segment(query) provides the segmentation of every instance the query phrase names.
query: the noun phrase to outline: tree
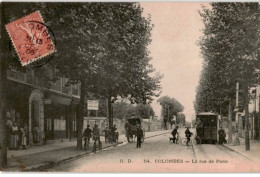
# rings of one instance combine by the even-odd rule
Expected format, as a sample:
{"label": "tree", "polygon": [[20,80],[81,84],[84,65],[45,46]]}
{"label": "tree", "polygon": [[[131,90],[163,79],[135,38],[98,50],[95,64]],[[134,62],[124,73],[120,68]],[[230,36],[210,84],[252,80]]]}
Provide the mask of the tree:
{"label": "tree", "polygon": [[153,108],[149,105],[141,104],[134,105],[126,102],[125,101],[121,101],[119,102],[115,102],[113,105],[113,112],[114,118],[124,119],[129,118],[134,115],[135,116],[140,117],[144,119],[148,119],[150,115],[151,116],[154,116],[154,112]]}
{"label": "tree", "polygon": [[[259,7],[258,3],[211,3],[212,8],[208,10],[205,6],[201,15],[205,26],[204,31],[204,35],[201,40],[200,44],[205,64],[200,83],[197,92],[195,107],[197,111],[201,109],[211,109],[216,110],[217,106],[215,103],[220,103],[221,111],[228,101],[229,105],[228,110],[230,125],[231,130],[232,112],[233,108],[232,101],[235,94],[235,82],[239,81],[242,86],[241,92],[243,92],[244,104],[246,115],[246,150],[250,149],[249,145],[248,122],[248,100],[249,96],[248,91],[251,86],[259,80],[259,69],[260,65],[259,56]],[[224,103],[222,107],[220,102]],[[218,102],[216,98],[220,98]],[[214,77],[219,79],[214,79]]]}
{"label": "tree", "polygon": [[178,113],[177,118],[177,124],[181,124],[180,123],[183,125],[186,125],[186,118],[185,114],[181,113]]}
{"label": "tree", "polygon": [[[152,26],[150,22],[150,18],[146,19],[142,15],[143,10],[138,3],[119,3],[115,4],[109,4],[108,7],[111,14],[109,25],[113,30],[105,30],[107,38],[105,45],[106,47],[107,55],[103,55],[102,60],[100,60],[101,67],[99,67],[99,89],[98,87],[99,94],[107,98],[108,102],[109,122],[109,126],[113,127],[112,110],[112,103],[116,102],[118,95],[122,98],[128,98],[133,103],[139,103],[145,100],[151,100],[153,95],[154,96],[158,95],[155,92],[160,89],[160,83],[161,75],[157,74],[153,77],[149,76],[155,71],[149,63],[151,59],[148,55],[147,47],[150,41]],[[119,16],[122,18],[117,18]]]}
{"label": "tree", "polygon": [[118,101],[114,103],[113,106],[113,117],[116,118],[121,119],[125,119],[127,116],[128,111],[133,107],[133,105],[128,103],[124,101]]}
{"label": "tree", "polygon": [[172,118],[173,118],[173,115],[177,116],[178,113],[183,111],[184,109],[184,108],[181,103],[174,98],[170,98],[169,96],[163,96],[161,97],[156,101],[159,102],[162,107],[163,110],[162,113],[164,116],[168,121]]}
{"label": "tree", "polygon": [[[134,98],[138,99],[147,95],[154,95],[153,93],[158,87],[159,80],[157,76],[153,78],[148,75],[153,71],[148,64],[150,58],[148,57],[147,46],[150,41],[150,33],[151,29],[150,20],[142,17],[142,9],[138,3],[83,3],[75,4],[71,3],[68,7],[68,4],[55,6],[55,8],[61,8],[64,10],[58,15],[62,16],[62,20],[58,21],[56,25],[68,26],[68,30],[62,30],[61,35],[58,39],[62,39],[62,42],[71,45],[62,45],[61,51],[65,51],[55,61],[56,66],[60,71],[61,75],[69,78],[69,83],[73,84],[77,83],[81,83],[81,96],[79,113],[79,117],[77,122],[78,136],[77,148],[81,148],[81,140],[84,106],[84,101],[87,92],[91,92],[101,96],[107,98],[108,102],[108,109],[109,125],[111,129],[113,124],[112,113],[112,103],[116,100],[117,96]],[[73,53],[73,63],[70,57]]]}
{"label": "tree", "polygon": [[143,119],[148,119],[152,116],[154,116],[154,111],[152,107],[148,104],[138,104],[135,108],[137,109],[140,115]]}

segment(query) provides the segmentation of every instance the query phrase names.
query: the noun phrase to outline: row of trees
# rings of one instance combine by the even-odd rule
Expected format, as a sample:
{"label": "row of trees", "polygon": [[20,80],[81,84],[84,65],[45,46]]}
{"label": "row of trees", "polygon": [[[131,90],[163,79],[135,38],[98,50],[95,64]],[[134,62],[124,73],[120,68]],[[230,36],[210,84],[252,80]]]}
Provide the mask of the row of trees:
{"label": "row of trees", "polygon": [[[148,104],[132,104],[128,101],[124,99],[123,100],[119,100],[115,102],[111,105],[112,109],[113,118],[122,119],[126,119],[132,117],[130,116],[135,116],[140,117],[144,119],[147,119],[155,115],[153,108]],[[99,102],[99,109],[98,111],[92,110],[88,110],[88,114],[86,109],[85,112],[85,116],[87,116],[94,117],[98,115],[98,117],[106,117],[108,113],[107,106],[107,100],[105,99],[100,99]]]}
{"label": "row of trees", "polygon": [[182,124],[184,126],[187,124],[186,119],[186,117],[184,113],[178,113],[176,120],[177,125],[178,124]]}
{"label": "row of trees", "polygon": [[[260,27],[260,9],[258,3],[212,3],[210,8],[203,7],[203,9],[200,13],[204,24],[203,35],[199,43],[204,60],[203,65],[203,69],[197,89],[196,99],[194,105],[196,112],[212,111],[224,115],[228,115],[230,124],[230,132],[231,132],[232,120],[232,116],[235,105],[234,102],[236,94],[236,83],[239,82],[241,95],[240,100],[242,108],[245,110],[246,128],[245,134],[246,142],[246,150],[250,150],[248,128],[249,120],[248,105],[250,97],[249,88],[258,83],[259,85],[260,71]],[[229,136],[230,143],[232,140],[232,134],[230,133]]]}
{"label": "row of trees", "polygon": [[132,117],[130,116],[135,116],[140,117],[144,119],[146,119],[150,118],[150,117],[155,115],[153,108],[148,104],[139,104],[135,105],[131,104],[121,101],[122,102],[117,102],[113,104],[113,117],[115,118],[124,119]]}
{"label": "row of trees", "polygon": [[[178,114],[179,113],[183,111],[184,109],[183,105],[177,100],[174,98],[172,98],[168,96],[163,96],[161,97],[156,101],[162,106],[162,109],[161,114],[164,118],[164,120],[169,121],[171,121],[173,118],[173,116],[177,116]],[[184,116],[179,116],[182,117]]]}
{"label": "row of trees", "polygon": [[[44,68],[53,67],[57,69],[57,75],[68,78],[68,85],[73,84],[80,83],[81,87],[80,95],[79,116],[77,119],[77,148],[82,149],[82,134],[84,110],[84,102],[88,97],[90,93],[97,98],[104,98],[108,100],[109,127],[113,125],[111,104],[116,100],[118,96],[129,99],[133,103],[145,103],[160,93],[160,80],[162,76],[155,72],[154,68],[149,64],[150,59],[147,47],[151,41],[151,31],[153,26],[149,17],[142,17],[143,10],[139,3],[1,3],[1,81],[0,85],[4,87],[6,80],[6,72],[9,67],[15,65],[17,69],[21,68],[17,57],[13,54],[13,60],[10,61],[9,38],[5,30],[4,25],[13,20],[18,19],[39,9],[45,21],[53,32],[56,42],[56,52],[48,64],[41,67],[34,67],[31,65],[21,69],[32,70],[42,70],[41,72],[46,72]],[[0,106],[0,124],[5,126],[5,107]],[[1,166],[6,165],[6,159],[5,149],[1,147]],[[1,132],[1,144],[5,143],[4,133]],[[1,87],[0,92],[2,97],[5,90]],[[2,105],[6,104],[1,96]]]}

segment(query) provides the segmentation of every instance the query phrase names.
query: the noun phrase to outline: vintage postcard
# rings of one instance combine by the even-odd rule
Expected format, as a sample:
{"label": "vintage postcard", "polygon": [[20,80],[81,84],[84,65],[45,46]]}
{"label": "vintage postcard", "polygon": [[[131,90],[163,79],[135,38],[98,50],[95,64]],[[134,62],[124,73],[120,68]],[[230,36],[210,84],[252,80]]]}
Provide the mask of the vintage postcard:
{"label": "vintage postcard", "polygon": [[165,173],[185,173],[260,172],[260,4],[256,2],[163,2],[159,1],[151,2],[12,2],[0,2],[0,121],[0,172],[101,172],[124,173],[128,172]]}

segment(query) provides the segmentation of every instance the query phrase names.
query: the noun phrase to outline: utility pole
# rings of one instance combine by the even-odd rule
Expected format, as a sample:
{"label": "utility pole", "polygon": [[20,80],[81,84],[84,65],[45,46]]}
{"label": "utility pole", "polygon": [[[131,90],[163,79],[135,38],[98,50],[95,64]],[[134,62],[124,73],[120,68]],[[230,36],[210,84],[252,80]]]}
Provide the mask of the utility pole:
{"label": "utility pole", "polygon": [[232,108],[232,99],[230,95],[229,100],[229,107],[228,111],[229,125],[229,132],[228,143],[231,144],[232,142],[232,132],[233,134],[232,129],[232,111],[233,113]]}
{"label": "utility pole", "polygon": [[248,94],[248,81],[246,78],[244,85],[243,94],[244,92],[243,97],[244,95],[245,105],[244,103],[245,107],[245,147],[246,151],[250,151],[250,146],[249,131],[249,110],[248,105],[249,101]]}
{"label": "utility pole", "polygon": [[235,136],[234,140],[233,145],[236,146],[240,145],[240,143],[238,131],[238,125],[239,127],[238,120],[239,122],[238,118],[239,119],[238,115],[239,109],[239,82],[236,82],[236,105],[235,103],[236,107],[235,105],[236,109],[235,128]]}

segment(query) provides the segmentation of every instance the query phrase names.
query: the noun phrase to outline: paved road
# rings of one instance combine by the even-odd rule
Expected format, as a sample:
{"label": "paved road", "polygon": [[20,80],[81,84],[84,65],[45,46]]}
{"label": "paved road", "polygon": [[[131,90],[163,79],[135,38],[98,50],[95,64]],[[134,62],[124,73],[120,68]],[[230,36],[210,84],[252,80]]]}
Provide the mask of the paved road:
{"label": "paved road", "polygon": [[169,138],[170,134],[165,134],[167,135],[162,135],[153,137],[146,139],[141,149],[137,149],[135,143],[130,143],[117,147],[101,151],[98,153],[86,156],[82,158],[64,163],[46,170],[49,171],[62,171],[85,172],[89,171],[98,172],[143,172],[147,171],[151,172],[166,171],[178,171],[179,166],[185,167],[185,161],[189,161],[191,164],[191,160],[195,158],[192,146],[184,146],[177,144],[169,143]]}
{"label": "paved road", "polygon": [[[94,154],[84,156],[81,158],[63,163],[60,164],[48,169],[44,169],[43,171],[59,171],[82,172],[203,172],[218,172],[259,171],[259,165],[232,151],[220,145],[211,145],[207,144],[199,145],[193,148],[193,146],[184,146],[180,144],[175,144],[169,143],[169,139],[170,133],[169,134],[157,136],[146,139],[141,149],[137,149],[135,143],[124,144],[120,146],[104,150]],[[180,132],[181,137],[184,137],[184,128]]]}

